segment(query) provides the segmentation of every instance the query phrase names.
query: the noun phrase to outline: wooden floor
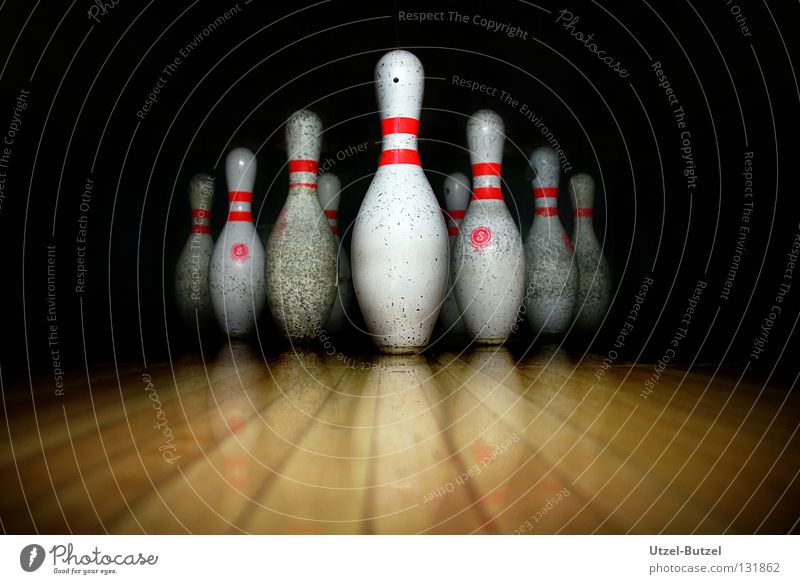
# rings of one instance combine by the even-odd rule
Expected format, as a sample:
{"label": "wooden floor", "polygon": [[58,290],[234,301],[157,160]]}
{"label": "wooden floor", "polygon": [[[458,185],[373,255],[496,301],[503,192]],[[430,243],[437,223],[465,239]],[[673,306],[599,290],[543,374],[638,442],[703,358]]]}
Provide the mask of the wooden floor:
{"label": "wooden floor", "polygon": [[782,389],[739,382],[740,369],[668,367],[648,398],[641,395],[653,366],[616,364],[597,379],[600,357],[572,357],[556,350],[544,350],[519,362],[506,350],[474,350],[421,357],[357,357],[301,350],[266,358],[243,346],[227,347],[204,364],[200,357],[148,367],[98,366],[67,372],[64,397],[53,396],[52,375],[33,378],[33,393],[26,387],[5,387],[0,445],[2,529],[8,533],[595,533],[784,533],[797,530],[800,513],[798,397]]}

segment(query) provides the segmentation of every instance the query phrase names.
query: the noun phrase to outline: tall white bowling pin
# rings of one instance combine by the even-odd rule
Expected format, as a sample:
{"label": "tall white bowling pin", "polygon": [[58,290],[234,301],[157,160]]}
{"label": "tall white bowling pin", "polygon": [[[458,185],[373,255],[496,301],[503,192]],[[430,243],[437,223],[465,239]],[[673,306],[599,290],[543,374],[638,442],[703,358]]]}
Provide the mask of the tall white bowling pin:
{"label": "tall white bowling pin", "polygon": [[377,64],[375,72],[377,100],[380,112],[383,141],[378,170],[364,198],[355,223],[352,241],[352,263],[354,288],[367,327],[380,351],[397,354],[418,352],[427,345],[446,291],[448,254],[447,232],[438,203],[421,167],[417,147],[417,138],[424,85],[424,70],[418,58],[408,51],[396,50],[385,54]]}
{"label": "tall white bowling pin", "polygon": [[520,234],[504,202],[501,187],[501,170],[505,135],[503,122],[498,114],[490,110],[480,110],[471,117],[467,126],[467,139],[472,166],[473,180],[472,197],[452,251],[452,275],[455,286],[455,296],[467,329],[477,342],[487,344],[502,344],[513,331],[520,310],[524,292],[525,265]]}
{"label": "tall white bowling pin", "polygon": [[302,109],[291,116],[286,125],[286,146],[288,158],[289,190],[285,205],[279,214],[268,240],[266,272],[268,297],[271,311],[278,327],[285,337],[295,341],[310,341],[324,331],[336,297],[337,286],[337,245],[323,214],[316,192],[318,163],[321,146],[322,122],[316,114]]}
{"label": "tall white bowling pin", "polygon": [[592,221],[595,190],[594,179],[588,173],[579,173],[570,178],[569,187],[575,219],[573,235],[574,252],[578,270],[578,285],[575,308],[575,326],[581,330],[591,332],[598,328],[602,322],[609,305],[612,291],[612,278],[610,268],[594,232]]}
{"label": "tall white bowling pin", "polygon": [[256,233],[252,220],[251,207],[257,164],[254,154],[246,148],[235,148],[226,157],[226,178],[229,191],[229,212],[227,222],[217,241],[212,254],[209,272],[209,283],[213,309],[220,327],[232,337],[243,337],[253,332],[265,301],[264,249]]}
{"label": "tall white bowling pin", "polygon": [[211,234],[210,218],[214,192],[214,179],[206,174],[197,174],[192,177],[189,187],[189,195],[192,221],[190,235],[178,259],[175,277],[175,289],[177,305],[186,327],[193,332],[213,322],[213,311],[209,291],[209,266],[214,244]]}
{"label": "tall white bowling pin", "polygon": [[578,272],[573,253],[573,247],[558,217],[558,198],[561,169],[554,149],[543,145],[531,154],[530,163],[537,175],[532,180],[535,207],[535,216],[525,243],[526,273],[526,316],[535,334],[557,335],[566,332],[572,320],[577,288]]}
{"label": "tall white bowling pin", "polygon": [[346,326],[349,317],[347,313],[354,295],[350,263],[347,252],[341,243],[338,228],[338,213],[340,202],[341,182],[335,174],[326,173],[319,177],[317,193],[325,215],[336,243],[338,259],[337,288],[337,296],[326,327],[329,333],[337,334]]}
{"label": "tall white bowling pin", "polygon": [[[469,180],[463,173],[455,172],[446,176],[444,182],[444,197],[446,209],[445,217],[448,229],[449,246],[452,254],[452,247],[464,217],[470,196]],[[463,334],[468,332],[461,319],[461,315],[453,291],[453,283],[449,276],[447,293],[440,312],[439,319],[446,332],[453,334]]]}

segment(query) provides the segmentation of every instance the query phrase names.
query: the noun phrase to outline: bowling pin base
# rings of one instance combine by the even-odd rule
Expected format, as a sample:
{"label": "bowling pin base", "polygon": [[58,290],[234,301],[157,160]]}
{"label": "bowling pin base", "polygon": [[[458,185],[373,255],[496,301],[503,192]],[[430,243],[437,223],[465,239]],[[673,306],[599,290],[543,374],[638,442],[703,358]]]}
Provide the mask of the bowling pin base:
{"label": "bowling pin base", "polygon": [[479,338],[475,339],[476,343],[484,345],[493,345],[498,346],[504,344],[507,340],[507,338]]}
{"label": "bowling pin base", "polygon": [[426,347],[424,344],[423,346],[407,347],[388,347],[390,346],[383,347],[379,346],[377,347],[380,352],[384,354],[393,355],[413,355],[421,353]]}

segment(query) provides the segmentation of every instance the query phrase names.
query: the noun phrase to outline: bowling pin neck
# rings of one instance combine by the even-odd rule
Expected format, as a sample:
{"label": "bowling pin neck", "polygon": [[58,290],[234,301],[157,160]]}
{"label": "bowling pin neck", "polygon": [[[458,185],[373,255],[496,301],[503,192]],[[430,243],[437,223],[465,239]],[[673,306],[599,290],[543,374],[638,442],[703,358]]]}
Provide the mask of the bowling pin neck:
{"label": "bowling pin neck", "polygon": [[338,228],[338,210],[334,208],[324,208],[324,214],[327,220],[329,226],[334,236],[338,237],[339,233]]}
{"label": "bowling pin neck", "polygon": [[576,219],[576,225],[581,224],[586,224],[591,225],[592,217],[592,211],[594,206],[595,186],[593,178],[588,173],[579,173],[570,178],[568,188],[572,202],[573,209],[573,213]]}
{"label": "bowling pin neck", "polygon": [[192,223],[192,233],[201,234],[210,234],[210,216],[213,199],[214,183],[213,178],[204,174],[199,174],[194,176],[190,184],[190,199]]}
{"label": "bowling pin neck", "polygon": [[558,187],[540,187],[534,186],[533,191],[535,206],[535,213],[537,217],[543,217],[547,218],[552,217],[558,218],[557,204],[558,202]]}
{"label": "bowling pin neck", "polygon": [[446,222],[448,229],[448,236],[451,238],[455,237],[458,233],[459,229],[464,217],[466,210],[464,209],[449,209],[445,215]]}
{"label": "bowling pin neck", "polygon": [[381,119],[382,142],[382,151],[379,166],[384,166],[394,164],[408,164],[420,166],[418,150],[418,139],[419,123],[418,119],[410,117],[393,117]]}
{"label": "bowling pin neck", "polygon": [[591,212],[591,208],[579,208],[573,210],[574,218],[574,223],[572,235],[572,241],[578,253],[582,252],[588,249],[600,249],[600,244],[593,226],[593,218]]}
{"label": "bowling pin neck", "polygon": [[382,151],[379,163],[379,172],[381,167],[398,164],[420,166],[417,144],[417,138],[419,131],[419,120],[424,90],[424,68],[416,56],[406,50],[394,50],[384,55],[376,65],[375,77],[377,100],[381,119]]}
{"label": "bowling pin neck", "polygon": [[472,164],[473,182],[472,201],[503,200],[501,185],[501,170],[502,164],[499,162],[480,162]]}
{"label": "bowling pin neck", "polygon": [[338,212],[340,200],[341,184],[339,179],[336,175],[329,173],[325,173],[319,178],[318,182],[317,195],[328,223],[334,236],[338,236]]}
{"label": "bowling pin neck", "polygon": [[472,167],[473,181],[472,201],[502,201],[501,178],[504,138],[504,127],[502,119],[499,115],[490,110],[480,110],[471,117],[467,124],[467,139]]}
{"label": "bowling pin neck", "polygon": [[208,209],[198,208],[191,209],[192,225],[191,232],[197,234],[211,234],[210,223],[210,212]]}
{"label": "bowling pin neck", "polygon": [[289,179],[289,186],[290,194],[305,189],[316,190],[317,186],[317,179],[318,161],[313,159],[293,159],[288,161]]}
{"label": "bowling pin neck", "polygon": [[574,222],[576,230],[589,231],[593,232],[593,209],[590,207],[580,207],[573,209]]}
{"label": "bowling pin neck", "polygon": [[228,217],[228,222],[245,222],[252,223],[252,215],[251,211],[252,201],[252,192],[242,191],[231,191],[229,194],[229,203],[230,205]]}
{"label": "bowling pin neck", "polygon": [[448,229],[448,233],[451,238],[457,234],[464,217],[465,213],[470,197],[469,179],[463,174],[459,172],[455,172],[446,176],[444,182],[444,193],[445,205],[448,210],[445,216]]}
{"label": "bowling pin neck", "polygon": [[308,110],[301,110],[294,113],[286,123],[286,148],[288,156],[289,184],[291,194],[293,190],[302,189],[316,190],[318,163],[321,147],[322,122],[317,114]]}

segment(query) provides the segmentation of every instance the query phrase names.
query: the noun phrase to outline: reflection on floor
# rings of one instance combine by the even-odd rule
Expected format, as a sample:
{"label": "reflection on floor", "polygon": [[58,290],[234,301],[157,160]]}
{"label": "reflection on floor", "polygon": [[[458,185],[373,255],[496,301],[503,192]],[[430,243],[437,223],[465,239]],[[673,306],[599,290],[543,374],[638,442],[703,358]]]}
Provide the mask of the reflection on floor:
{"label": "reflection on floor", "polygon": [[413,357],[352,357],[329,351],[297,350],[266,359],[243,346],[226,346],[212,363],[193,358],[144,370],[109,366],[92,368],[89,382],[76,370],[62,397],[55,397],[49,384],[34,382],[34,395],[5,392],[0,462],[4,479],[0,516],[4,532],[81,533],[709,533],[784,533],[797,529],[800,510],[797,397],[791,393],[750,385],[714,370],[668,368],[649,394],[644,389],[653,367],[618,364],[605,369],[597,357],[572,358],[554,349],[518,361],[505,348]]}

